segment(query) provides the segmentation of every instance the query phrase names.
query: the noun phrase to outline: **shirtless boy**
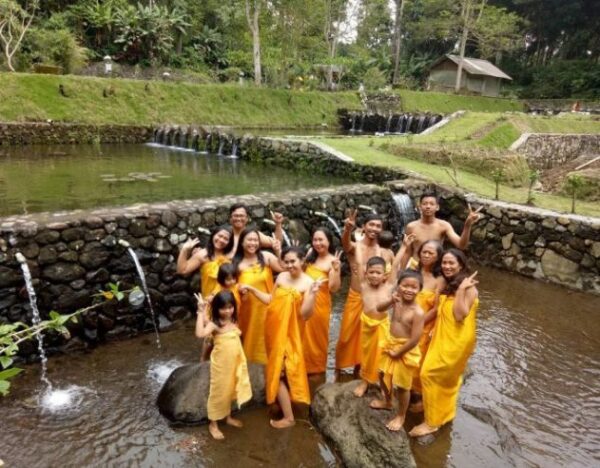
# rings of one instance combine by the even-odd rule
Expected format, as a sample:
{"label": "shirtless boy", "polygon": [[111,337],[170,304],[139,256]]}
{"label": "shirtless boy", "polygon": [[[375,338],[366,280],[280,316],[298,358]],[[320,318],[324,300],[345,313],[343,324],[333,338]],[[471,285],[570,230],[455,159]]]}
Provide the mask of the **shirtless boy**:
{"label": "shirtless boy", "polygon": [[[350,263],[351,273],[350,287],[343,312],[339,338],[336,348],[336,379],[337,381],[343,368],[353,367],[356,376],[360,365],[361,353],[360,342],[362,303],[360,292],[360,286],[359,271],[364,271],[366,262],[373,256],[383,257],[385,264],[391,265],[394,256],[391,250],[381,248],[378,244],[378,236],[383,228],[383,221],[380,215],[373,213],[368,214],[363,224],[364,236],[358,242],[352,242],[351,235],[356,226],[357,210],[353,210],[346,219],[342,236],[342,245]],[[360,251],[361,265],[356,259],[356,251]]]}
{"label": "shirtless boy", "polygon": [[446,238],[456,247],[462,250],[466,248],[469,242],[472,226],[479,220],[481,215],[479,213],[483,206],[474,211],[468,204],[469,213],[464,224],[463,230],[460,237],[455,231],[451,224],[446,221],[436,218],[436,214],[440,208],[437,196],[431,193],[425,193],[420,197],[419,208],[421,215],[420,219],[410,222],[406,227],[405,234],[414,234],[415,238],[408,255],[418,262],[417,253],[420,246],[428,240],[436,240],[443,243]]}
{"label": "shirtless boy", "polygon": [[384,398],[373,400],[369,405],[375,409],[392,409],[392,392],[395,390],[399,405],[398,412],[396,416],[385,425],[390,431],[399,431],[403,426],[410,398],[410,392],[414,372],[418,369],[420,360],[420,350],[418,344],[423,328],[424,312],[414,300],[422,287],[423,281],[420,273],[410,270],[406,270],[400,275],[397,289],[390,300],[383,301],[376,308],[380,311],[386,311],[392,302],[394,306],[390,327],[390,334],[383,348],[379,374],[381,390]]}

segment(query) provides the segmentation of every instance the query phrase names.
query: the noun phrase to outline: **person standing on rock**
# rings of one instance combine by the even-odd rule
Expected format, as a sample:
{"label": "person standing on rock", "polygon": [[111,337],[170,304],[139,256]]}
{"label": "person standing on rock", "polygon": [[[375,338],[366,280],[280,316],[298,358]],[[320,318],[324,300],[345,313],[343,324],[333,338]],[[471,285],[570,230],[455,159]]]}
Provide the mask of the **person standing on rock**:
{"label": "person standing on rock", "polygon": [[265,340],[268,359],[265,382],[267,403],[271,404],[277,401],[283,413],[281,420],[270,420],[271,426],[278,429],[292,427],[295,423],[291,402],[310,404],[310,393],[302,343],[302,329],[305,321],[313,315],[315,299],[322,284],[321,280],[314,281],[303,271],[304,251],[299,247],[292,246],[285,249],[282,258],[286,270],[277,277],[272,296],[242,283],[239,290],[247,290],[268,306],[265,324]]}
{"label": "person standing on rock", "polygon": [[[249,211],[247,206],[242,203],[236,203],[231,206],[229,210],[229,221],[232,228],[233,236],[233,251],[235,252],[237,249],[239,239],[242,232],[247,226],[249,221]],[[283,224],[284,218],[282,214],[277,212],[271,212],[272,219],[275,224],[274,237],[269,237],[258,230],[261,248],[273,249],[273,243],[275,239],[281,243],[283,238]]]}
{"label": "person standing on rock", "polygon": [[457,249],[449,249],[442,255],[441,268],[446,284],[440,294],[436,323],[431,341],[420,374],[423,392],[424,422],[410,430],[409,435],[417,437],[433,433],[455,417],[458,395],[462,382],[462,375],[466,367],[467,362],[475,347],[476,339],[476,313],[479,303],[476,277],[477,272],[469,276],[465,254]]}
{"label": "person standing on rock", "polygon": [[[215,295],[210,304],[204,300],[201,294],[195,294],[198,304],[198,316],[196,324],[196,337],[205,339],[209,336],[213,338],[214,348],[211,354],[210,377],[210,386],[207,404],[207,410],[209,422],[209,432],[214,439],[221,440],[225,437],[218,427],[218,421],[225,418],[227,424],[236,427],[242,427],[242,422],[231,417],[231,407],[233,400],[240,406],[252,398],[252,392],[249,377],[246,358],[241,344],[240,337],[241,332],[237,326],[237,307],[234,295],[229,291],[221,291]],[[206,320],[206,313],[210,308],[211,314],[210,320]]]}
{"label": "person standing on rock", "polygon": [[423,286],[423,279],[420,273],[412,270],[406,270],[400,274],[397,288],[393,295],[391,300],[387,300],[377,306],[378,311],[386,311],[393,302],[393,309],[388,336],[383,347],[381,359],[379,363],[379,372],[380,386],[384,399],[377,399],[370,402],[370,407],[376,409],[392,409],[392,393],[396,393],[399,404],[398,414],[385,425],[391,431],[398,431],[403,427],[410,398],[410,391],[414,373],[418,368],[420,360],[420,350],[417,346],[422,333],[424,312],[415,299]]}
{"label": "person standing on rock", "polygon": [[[352,232],[356,227],[357,211],[355,208],[345,221],[344,230],[342,234],[342,245],[350,263],[351,273],[350,285],[347,298],[342,315],[342,319],[338,341],[336,348],[336,380],[340,379],[341,369],[354,367],[354,375],[358,376],[361,359],[361,347],[360,343],[361,329],[361,315],[363,311],[363,305],[360,292],[360,284],[359,271],[364,271],[366,264],[370,258],[375,256],[382,257],[386,264],[392,265],[394,255],[391,250],[381,248],[378,243],[378,237],[383,228],[383,221],[380,215],[373,213],[368,214],[363,223],[363,236],[360,241],[352,242],[351,237]],[[360,251],[361,263],[356,261],[356,253],[359,249]]]}
{"label": "person standing on rock", "polygon": [[[238,245],[233,260],[239,284],[249,285],[264,293],[269,294],[273,291],[273,272],[283,272],[283,267],[278,257],[280,253],[280,244],[276,239],[272,238],[272,244],[277,256],[270,252],[260,250],[260,233],[256,227],[247,227],[241,232]],[[239,287],[242,299],[242,303],[239,313],[239,325],[242,332],[242,342],[248,361],[263,364],[267,364],[267,358],[265,346],[265,319],[267,306],[254,295],[244,294],[243,289]]]}
{"label": "person standing on rock", "polygon": [[425,193],[420,198],[419,203],[420,219],[410,222],[406,227],[405,234],[414,234],[416,239],[408,253],[410,258],[408,268],[416,268],[418,263],[417,253],[422,244],[429,240],[436,240],[443,244],[444,240],[448,239],[453,246],[459,249],[463,250],[468,246],[472,226],[480,219],[480,212],[483,206],[473,211],[469,203],[468,207],[469,212],[464,225],[463,230],[460,236],[458,236],[451,224],[446,221],[436,218],[436,214],[440,208],[437,196],[432,193]]}
{"label": "person standing on rock", "polygon": [[321,280],[321,286],[315,300],[315,309],[311,319],[306,322],[304,331],[303,340],[304,357],[308,374],[317,374],[326,372],[329,337],[329,329],[332,306],[331,294],[339,290],[341,283],[341,264],[340,260],[341,252],[335,252],[332,233],[326,227],[317,227],[313,233],[312,238],[312,248],[307,257],[305,273],[315,281]]}

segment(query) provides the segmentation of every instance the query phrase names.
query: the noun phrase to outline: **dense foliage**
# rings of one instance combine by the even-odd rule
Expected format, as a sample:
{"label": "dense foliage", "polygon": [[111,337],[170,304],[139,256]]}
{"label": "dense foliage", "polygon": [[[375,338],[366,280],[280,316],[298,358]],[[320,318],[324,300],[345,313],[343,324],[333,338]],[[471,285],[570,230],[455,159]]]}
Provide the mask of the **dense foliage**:
{"label": "dense foliage", "polygon": [[20,45],[13,42],[14,58],[2,57],[2,67],[25,71],[37,64],[58,66],[66,73],[80,72],[86,62],[97,62],[109,54],[124,69],[130,66],[189,70],[214,81],[236,81],[240,78],[255,78],[256,84],[310,88],[356,88],[361,82],[368,88],[379,88],[388,84],[415,89],[423,87],[430,65],[443,54],[457,52],[464,41],[465,55],[491,60],[514,77],[512,92],[524,97],[558,98],[563,97],[600,98],[599,76],[600,72],[600,2],[592,0],[337,0],[94,0],[0,0],[0,35],[11,27],[14,38],[28,28]]}

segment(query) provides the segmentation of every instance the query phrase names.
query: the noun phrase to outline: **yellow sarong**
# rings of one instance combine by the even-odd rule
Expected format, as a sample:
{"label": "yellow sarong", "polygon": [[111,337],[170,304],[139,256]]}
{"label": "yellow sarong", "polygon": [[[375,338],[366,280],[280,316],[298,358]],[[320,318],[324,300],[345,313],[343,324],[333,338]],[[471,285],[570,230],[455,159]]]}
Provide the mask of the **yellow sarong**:
{"label": "yellow sarong", "polygon": [[[421,354],[420,368],[421,367],[427,352],[431,338],[431,333],[435,323],[435,319],[424,325],[422,334],[418,344]],[[417,294],[416,301],[425,314],[433,307],[435,300],[435,291],[424,289]],[[412,387],[413,390],[418,393],[422,393],[422,387],[419,372],[417,372],[413,380]]]}
{"label": "yellow sarong", "polygon": [[[307,371],[309,374],[326,372],[329,337],[329,331],[330,317],[332,306],[332,302],[328,283],[324,282],[317,293],[315,300],[314,312],[310,319],[306,321],[304,329],[303,342],[304,357]],[[306,267],[306,274],[314,280],[324,279],[328,279],[328,274],[311,264]]]}
{"label": "yellow sarong", "polygon": [[410,257],[406,266],[406,269],[410,269],[414,270],[419,271],[419,260],[415,259],[414,257]]}
{"label": "yellow sarong", "polygon": [[390,335],[383,347],[381,359],[379,368],[384,375],[384,382],[388,390],[395,388],[410,389],[414,377],[418,369],[421,358],[421,354],[418,346],[416,346],[404,354],[399,358],[393,359],[388,354],[383,351],[396,351],[408,341],[408,338],[402,337],[394,337]]}
{"label": "yellow sarong", "polygon": [[301,334],[301,320],[300,310],[302,303],[303,295],[295,289],[278,286],[275,291],[272,301],[267,310],[267,315],[265,323],[265,341],[268,358],[266,369],[266,395],[268,404],[273,403],[276,399],[282,374],[284,374],[289,388],[290,397],[293,402],[310,404],[310,394],[306,369],[303,352]]}
{"label": "yellow sarong", "polygon": [[208,420],[215,421],[225,418],[230,414],[232,402],[236,401],[239,406],[251,399],[252,393],[248,372],[246,358],[244,354],[240,339],[240,332],[237,328],[226,333],[214,335],[214,346],[210,359],[210,388],[207,406]]}
{"label": "yellow sarong", "polygon": [[224,256],[217,256],[214,260],[208,261],[203,264],[200,269],[201,281],[200,286],[202,295],[206,297],[215,293],[215,289],[219,286],[217,281],[218,271],[221,265],[226,263],[230,263],[230,260]]}
{"label": "yellow sarong", "polygon": [[[267,357],[265,347],[265,318],[267,306],[254,296],[250,292],[242,302],[238,315],[238,320],[240,328],[242,332],[242,341],[245,353],[248,361],[263,364],[267,364]],[[273,281],[272,272],[269,266],[262,267],[259,263],[239,273],[239,283],[250,285],[263,292],[270,294],[273,288]]]}
{"label": "yellow sarong", "polygon": [[336,348],[336,369],[341,369],[349,367],[353,367],[360,364],[361,355],[360,340],[361,321],[360,318],[363,308],[362,299],[360,293],[349,288],[347,299],[343,310],[339,336]]}
{"label": "yellow sarong", "polygon": [[386,341],[389,333],[390,323],[387,313],[380,319],[372,318],[363,312],[360,317],[361,323],[361,366],[360,375],[362,379],[373,384],[378,383],[379,379],[379,368],[382,348]]}
{"label": "yellow sarong", "polygon": [[426,423],[434,427],[441,426],[455,417],[458,394],[462,381],[462,375],[465,369],[467,362],[475,347],[476,339],[476,312],[480,301],[475,300],[467,316],[462,322],[456,322],[453,312],[454,296],[441,295],[439,299],[438,314],[431,341],[420,374],[423,391],[423,400]]}

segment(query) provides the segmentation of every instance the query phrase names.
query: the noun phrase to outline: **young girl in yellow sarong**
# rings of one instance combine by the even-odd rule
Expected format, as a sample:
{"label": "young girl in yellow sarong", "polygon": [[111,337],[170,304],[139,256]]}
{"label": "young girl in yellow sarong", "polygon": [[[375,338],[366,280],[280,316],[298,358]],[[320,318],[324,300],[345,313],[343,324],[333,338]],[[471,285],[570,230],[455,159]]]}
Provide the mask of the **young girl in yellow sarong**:
{"label": "young girl in yellow sarong", "polygon": [[420,374],[423,392],[424,422],[411,430],[409,434],[417,437],[435,432],[444,424],[452,420],[455,416],[459,390],[462,383],[462,375],[466,367],[467,362],[475,347],[476,337],[476,312],[479,303],[476,276],[477,272],[470,276],[467,269],[466,258],[462,250],[450,249],[442,255],[441,270],[447,284],[440,294],[436,323],[431,341]]}
{"label": "young girl in yellow sarong", "polygon": [[315,300],[315,306],[313,315],[306,323],[304,328],[303,345],[306,368],[308,374],[324,373],[326,370],[329,339],[329,329],[332,306],[331,294],[338,291],[341,285],[340,264],[341,252],[335,252],[332,233],[326,227],[319,227],[313,232],[312,241],[312,248],[306,259],[306,266],[305,273],[315,281],[322,280],[321,286]]}
{"label": "young girl in yellow sarong", "polygon": [[[390,431],[399,431],[403,426],[410,398],[410,390],[414,374],[418,367],[420,359],[420,352],[418,344],[422,332],[424,312],[417,303],[416,298],[423,285],[423,280],[421,274],[412,270],[405,270],[399,277],[397,288],[392,297],[394,304],[389,333],[383,348],[379,365],[379,377],[381,390],[384,398],[373,400],[369,405],[375,409],[392,409],[392,395],[395,390],[399,404],[398,414],[385,425]],[[383,309],[387,309],[386,303]]]}
{"label": "young girl in yellow sarong", "polygon": [[[233,261],[238,277],[239,283],[251,286],[264,293],[270,294],[273,288],[273,271],[281,272],[283,268],[278,257],[269,252],[260,251],[260,239],[258,231],[255,227],[247,227],[241,232],[237,249]],[[265,319],[267,306],[253,295],[246,295],[242,293],[242,300],[239,315],[239,325],[242,332],[242,342],[248,361],[263,364],[267,363],[264,334],[265,326]],[[274,251],[279,255],[281,246],[279,242],[273,238]]]}
{"label": "young girl in yellow sarong", "polygon": [[286,271],[278,276],[272,296],[240,283],[240,289],[247,289],[265,303],[269,303],[265,325],[265,339],[268,358],[265,380],[267,403],[271,404],[277,401],[283,413],[282,419],[269,421],[274,428],[286,428],[295,424],[292,408],[292,402],[310,404],[310,394],[302,344],[301,331],[302,322],[312,317],[317,293],[321,285],[321,280],[313,281],[303,270],[304,251],[298,247],[287,247],[282,258]]}
{"label": "young girl in yellow sarong", "polygon": [[421,396],[422,388],[419,375],[420,369],[426,355],[435,321],[437,313],[437,303],[439,292],[445,285],[445,281],[441,273],[441,266],[440,264],[443,251],[442,245],[438,241],[430,240],[422,244],[418,250],[418,255],[419,261],[417,269],[421,274],[423,278],[423,289],[417,294],[416,301],[425,314],[423,330],[419,343],[419,347],[421,352],[421,359],[419,369],[412,382],[412,399],[413,403],[410,407],[411,412],[419,412],[423,411],[422,400]]}
{"label": "young girl in yellow sarong", "polygon": [[210,360],[210,387],[207,408],[209,423],[209,432],[214,439],[223,439],[225,435],[219,430],[218,421],[225,418],[227,424],[236,427],[242,427],[242,422],[231,417],[231,402],[236,401],[239,406],[251,399],[252,395],[246,360],[240,340],[240,331],[237,325],[237,306],[233,294],[229,291],[223,291],[216,294],[210,304],[211,316],[211,321],[206,320],[206,312],[208,305],[200,294],[195,295],[198,301],[198,318],[196,324],[196,336],[200,338],[213,337],[214,345]]}

